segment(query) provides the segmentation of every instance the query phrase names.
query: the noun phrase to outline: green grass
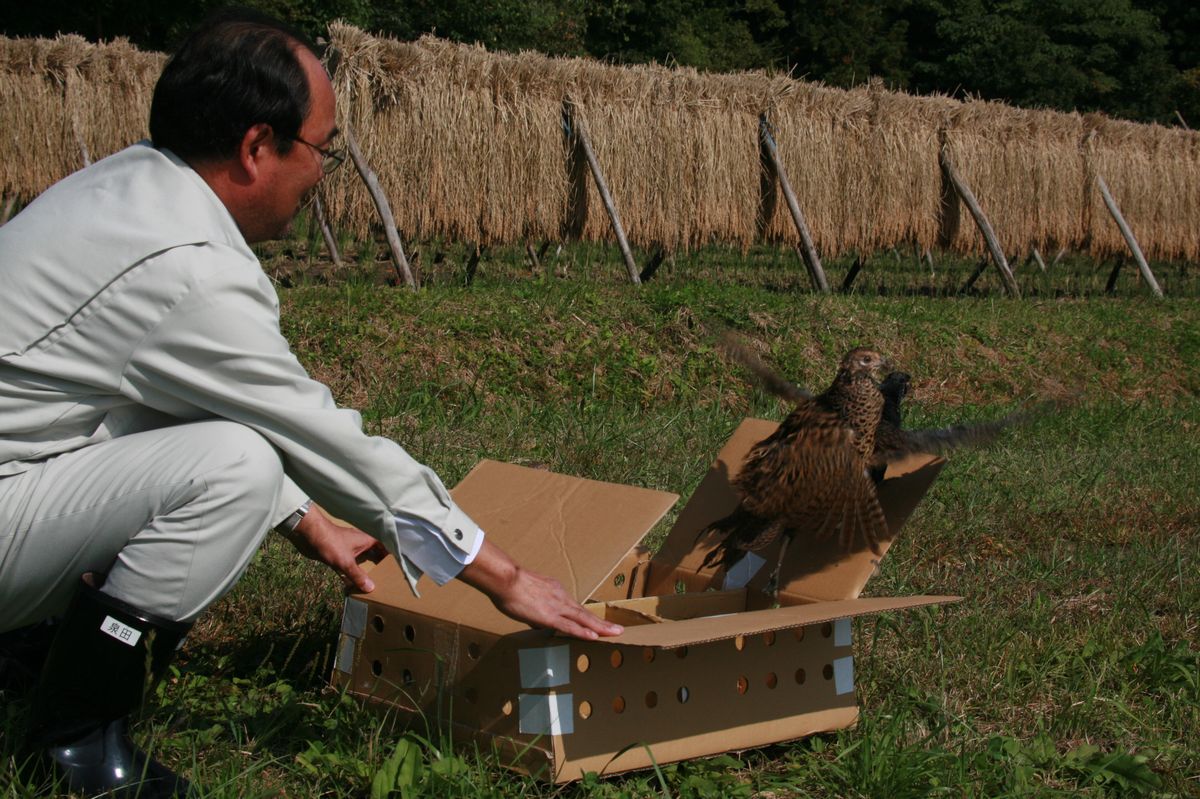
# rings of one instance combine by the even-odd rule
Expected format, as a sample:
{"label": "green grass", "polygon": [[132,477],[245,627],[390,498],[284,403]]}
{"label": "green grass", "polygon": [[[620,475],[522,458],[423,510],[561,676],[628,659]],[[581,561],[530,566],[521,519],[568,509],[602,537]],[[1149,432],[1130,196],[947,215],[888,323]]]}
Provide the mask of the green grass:
{"label": "green grass", "polygon": [[[610,251],[579,246],[562,257],[574,260],[531,277],[519,257],[501,254],[484,261],[475,285],[464,290],[456,255],[423,272],[427,288],[419,294],[381,286],[369,262],[327,285],[294,269],[282,296],[285,330],[305,364],[343,403],[361,408],[370,432],[395,437],[452,485],[481,457],[546,465],[557,471],[689,494],[736,423],[748,415],[780,418],[787,410],[723,363],[712,346],[726,326],[760,342],[769,360],[802,385],[821,387],[844,349],[865,342],[884,350],[916,378],[908,419],[918,425],[997,416],[1040,396],[1069,399],[1070,408],[1020,429],[984,451],[955,454],[891,551],[868,594],[955,593],[963,603],[858,621],[855,671],[863,715],[858,727],[793,743],[560,788],[509,773],[497,755],[455,745],[435,729],[407,730],[326,688],[341,601],[337,580],[272,536],[241,583],[198,623],[177,666],[135,729],[166,761],[178,766],[213,796],[386,796],[558,796],[1200,796],[1200,659],[1195,642],[1200,619],[1200,480],[1200,316],[1194,273],[1173,265],[1159,274],[1169,299],[1156,302],[1126,268],[1113,298],[1102,292],[1108,269],[1068,263],[1054,281],[1025,272],[1026,300],[1006,300],[988,274],[973,297],[940,296],[963,280],[970,264],[948,264],[942,276],[869,265],[854,294],[823,297],[809,293],[792,254],[705,252],[681,259],[640,290],[625,285]],[[22,697],[5,696],[0,711],[0,756],[11,762],[25,706]],[[5,786],[6,796],[36,795],[18,781]],[[846,264],[829,265],[834,284]]]}

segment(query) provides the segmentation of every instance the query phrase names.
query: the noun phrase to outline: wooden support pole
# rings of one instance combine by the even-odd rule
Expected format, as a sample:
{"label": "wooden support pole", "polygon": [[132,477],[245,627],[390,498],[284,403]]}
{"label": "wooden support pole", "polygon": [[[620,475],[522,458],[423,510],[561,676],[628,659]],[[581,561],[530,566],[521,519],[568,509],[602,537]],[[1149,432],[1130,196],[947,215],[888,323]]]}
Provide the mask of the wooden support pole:
{"label": "wooden support pole", "polygon": [[1101,175],[1097,174],[1096,181],[1106,206],[1117,224],[1137,264],[1143,278],[1157,297],[1164,297],[1163,293],[1149,266],[1133,233],[1120,211],[1106,183]]}
{"label": "wooden support pole", "polygon": [[785,197],[792,219],[800,237],[801,243],[800,252],[815,288],[823,293],[829,293],[829,286],[809,229],[781,162],[776,144],[771,133],[765,116],[761,116],[759,129],[761,142]]}
{"label": "wooden support pole", "polygon": [[960,294],[965,293],[971,289],[977,280],[987,268],[988,260],[986,257],[980,259],[974,270],[965,283],[959,291]]}
{"label": "wooden support pole", "polygon": [[639,276],[641,281],[645,282],[650,280],[664,261],[666,256],[664,248],[659,247],[649,260]]}
{"label": "wooden support pole", "polygon": [[530,261],[532,271],[536,273],[541,271],[541,267],[538,251],[534,248],[532,241],[526,241],[526,253]]}
{"label": "wooden support pole", "polygon": [[466,283],[468,286],[472,284],[476,274],[478,265],[486,248],[476,244],[471,255],[468,260],[466,267]]}
{"label": "wooden support pole", "polygon": [[1039,267],[1042,273],[1047,273],[1047,268],[1044,259],[1037,248],[1033,247],[1031,250],[1031,256]]}
{"label": "wooden support pole", "polygon": [[945,175],[970,212],[985,240],[987,247],[1009,293],[1014,297],[1020,297],[1020,291],[993,229],[972,191],[958,173],[949,154],[947,147],[943,144],[940,155],[941,165]]}
{"label": "wooden support pole", "polygon": [[399,279],[411,289],[417,290],[417,284],[404,253],[392,212],[375,173],[370,167],[362,153],[355,137],[347,126],[342,132],[351,158],[360,176],[368,188],[381,219],[396,272]]}
{"label": "wooden support pole", "polygon": [[1115,289],[1120,270],[1124,264],[1124,257],[1118,257],[1116,260],[1108,278],[1105,289],[1105,293],[1110,295],[1115,293]]}
{"label": "wooden support pole", "polygon": [[859,255],[845,277],[840,288],[841,293],[848,293],[850,290],[856,278],[864,266],[864,261],[863,256]]}
{"label": "wooden support pole", "polygon": [[321,231],[326,246],[335,267],[340,269],[343,265],[335,238],[330,227],[319,195],[314,194],[314,217]]}
{"label": "wooden support pole", "polygon": [[631,282],[641,284],[640,275],[630,249],[620,217],[591,144],[584,121],[575,114],[573,104],[568,102],[564,104],[564,113],[573,134],[582,150],[596,185],[599,194],[608,214]]}

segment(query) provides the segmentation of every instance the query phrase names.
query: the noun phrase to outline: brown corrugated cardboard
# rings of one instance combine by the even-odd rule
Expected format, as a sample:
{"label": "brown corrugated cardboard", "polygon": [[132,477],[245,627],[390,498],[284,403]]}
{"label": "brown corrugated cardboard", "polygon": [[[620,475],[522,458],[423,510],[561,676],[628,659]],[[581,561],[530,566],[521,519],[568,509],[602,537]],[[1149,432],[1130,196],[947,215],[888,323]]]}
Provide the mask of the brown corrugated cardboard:
{"label": "brown corrugated cardboard", "polygon": [[[889,524],[890,537],[880,544],[880,556],[866,550],[844,557],[833,537],[823,542],[805,542],[803,548],[792,548],[780,576],[781,602],[790,597],[811,600],[830,600],[856,597],[877,569],[883,555],[945,463],[935,456],[917,455],[889,466],[886,479],[877,492]],[[672,590],[677,581],[682,581],[690,592],[727,584],[724,573],[715,569],[701,570],[701,563],[718,540],[697,537],[708,525],[730,513],[738,503],[731,483],[752,446],[772,433],[778,424],[758,419],[747,419],[738,427],[683,510],[664,543],[651,562],[647,593],[660,594]],[[754,562],[761,566],[748,581],[740,580],[735,584],[762,590],[778,557],[780,541],[754,559],[748,558],[742,563]]]}
{"label": "brown corrugated cardboard", "polygon": [[[662,550],[652,559],[637,543],[677,499],[673,494],[593,481],[489,461],[482,462],[452,492],[456,500],[517,562],[558,579],[593,612],[626,625],[623,635],[590,643],[530,630],[497,612],[486,598],[456,580],[441,588],[422,582],[422,598],[413,598],[396,563],[387,561],[372,572],[377,590],[348,599],[334,680],[348,690],[406,713],[436,718],[460,736],[498,747],[516,767],[563,783],[595,770],[607,773],[781,741],[852,724],[856,717],[850,619],[856,616],[956,600],[952,597],[855,598],[878,565],[878,557],[865,552],[840,560],[807,546],[790,548],[778,608],[760,590],[769,568],[727,591],[703,590],[727,582],[723,574],[697,569],[713,542],[696,540],[698,533],[736,504],[729,480],[750,447],[775,429],[772,423],[748,419],[735,433],[679,517]],[[922,457],[891,472],[879,492],[894,536],[940,469],[941,461]],[[696,593],[676,594],[677,583]]]}

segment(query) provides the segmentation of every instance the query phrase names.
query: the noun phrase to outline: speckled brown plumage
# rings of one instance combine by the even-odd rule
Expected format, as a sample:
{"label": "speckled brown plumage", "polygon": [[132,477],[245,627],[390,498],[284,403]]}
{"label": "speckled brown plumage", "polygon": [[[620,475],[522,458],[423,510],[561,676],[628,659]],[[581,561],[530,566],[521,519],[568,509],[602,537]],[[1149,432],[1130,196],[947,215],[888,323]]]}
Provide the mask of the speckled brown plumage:
{"label": "speckled brown plumage", "polygon": [[800,398],[794,409],[774,433],[752,448],[733,483],[740,500],[738,509],[703,532],[724,533],[723,543],[706,556],[704,567],[717,563],[727,568],[749,552],[768,548],[781,534],[788,542],[799,535],[822,539],[836,534],[843,550],[850,551],[867,546],[878,552],[880,540],[887,535],[887,524],[865,467],[874,450],[874,439],[884,400],[873,375],[887,363],[877,352],[860,347],[846,354],[829,389],[814,398]]}
{"label": "speckled brown plumage", "polygon": [[761,552],[781,536],[785,539],[772,581],[777,581],[788,543],[795,538],[821,539],[836,535],[841,548],[848,552],[870,547],[876,554],[889,531],[875,490],[889,463],[916,452],[941,453],[957,447],[989,443],[1009,425],[1030,418],[1030,412],[1016,412],[998,421],[923,430],[907,430],[902,427],[901,402],[908,394],[911,378],[903,372],[892,372],[879,384],[874,376],[888,364],[877,352],[862,348],[851,350],[843,359],[830,388],[816,397],[775,374],[755,353],[739,341],[728,337],[721,343],[725,353],[749,369],[766,389],[796,405],[775,433],[753,446],[733,484],[740,501],[734,512],[706,528],[700,535],[718,534],[723,541],[707,555],[702,566],[732,567],[748,552]]}

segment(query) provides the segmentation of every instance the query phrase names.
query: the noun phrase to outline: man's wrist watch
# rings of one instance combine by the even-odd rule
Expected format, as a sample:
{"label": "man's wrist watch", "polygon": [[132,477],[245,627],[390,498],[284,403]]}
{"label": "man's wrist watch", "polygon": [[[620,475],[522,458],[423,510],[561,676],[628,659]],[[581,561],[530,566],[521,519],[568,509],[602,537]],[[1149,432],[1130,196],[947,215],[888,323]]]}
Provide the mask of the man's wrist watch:
{"label": "man's wrist watch", "polygon": [[286,519],[276,526],[276,531],[284,535],[291,534],[310,510],[313,501],[309,499],[302,504],[291,514]]}

